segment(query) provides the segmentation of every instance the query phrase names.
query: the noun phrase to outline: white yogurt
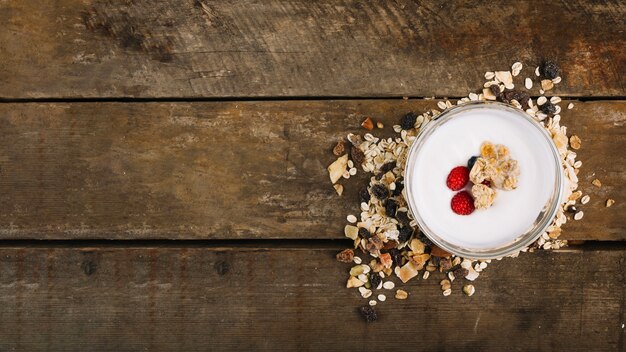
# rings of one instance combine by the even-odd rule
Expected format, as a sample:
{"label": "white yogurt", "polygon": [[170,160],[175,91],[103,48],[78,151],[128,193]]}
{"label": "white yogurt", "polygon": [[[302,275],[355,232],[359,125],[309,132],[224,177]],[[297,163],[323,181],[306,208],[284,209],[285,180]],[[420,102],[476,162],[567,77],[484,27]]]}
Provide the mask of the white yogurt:
{"label": "white yogurt", "polygon": [[[461,112],[441,125],[427,138],[415,157],[407,182],[411,182],[411,194],[407,193],[425,225],[439,237],[453,245],[476,250],[498,247],[510,243],[532,228],[540,213],[547,206],[554,189],[557,176],[557,171],[550,143],[535,125],[512,112],[500,109],[478,108]],[[474,211],[470,216],[455,215],[450,206],[451,199],[456,192],[446,188],[446,178],[451,169],[460,165],[466,165],[469,158],[474,155],[479,155],[479,147],[485,140],[508,147],[512,158],[518,161],[521,173],[518,179],[518,188],[511,191],[498,190],[494,204],[487,209]],[[466,189],[471,188],[471,181]]]}

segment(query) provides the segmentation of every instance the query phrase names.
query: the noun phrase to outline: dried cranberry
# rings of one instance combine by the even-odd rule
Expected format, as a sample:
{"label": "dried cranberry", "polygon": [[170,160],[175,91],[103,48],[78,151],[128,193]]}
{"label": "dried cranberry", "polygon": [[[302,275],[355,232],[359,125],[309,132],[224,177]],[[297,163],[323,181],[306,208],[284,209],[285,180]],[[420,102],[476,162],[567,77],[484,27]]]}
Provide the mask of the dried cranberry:
{"label": "dried cranberry", "polygon": [[417,118],[416,114],[412,112],[409,112],[402,117],[400,121],[400,125],[403,130],[408,130],[414,128]]}
{"label": "dried cranberry", "polygon": [[551,61],[545,61],[541,64],[540,68],[540,72],[545,78],[552,79],[558,77],[559,73],[559,68],[557,64]]}
{"label": "dried cranberry", "polygon": [[393,170],[396,166],[396,161],[392,161],[386,163],[381,166],[380,171],[382,173],[386,173]]}
{"label": "dried cranberry", "polygon": [[351,149],[351,158],[355,165],[361,165],[365,160],[365,155],[361,149],[353,146]]}
{"label": "dried cranberry", "polygon": [[393,199],[388,199],[385,203],[385,211],[387,216],[390,217],[395,217],[398,207],[398,202]]}
{"label": "dried cranberry", "polygon": [[377,320],[377,316],[376,312],[373,307],[369,306],[363,306],[359,308],[359,311],[364,320],[368,323],[371,323]]}
{"label": "dried cranberry", "polygon": [[553,104],[549,102],[547,102],[542,105],[541,105],[540,109],[543,113],[548,115],[557,113],[556,112],[556,106]]}
{"label": "dried cranberry", "polygon": [[384,200],[388,198],[389,196],[389,192],[387,188],[383,185],[381,184],[377,184],[373,186],[372,185],[371,192],[374,196],[380,200]]}
{"label": "dried cranberry", "polygon": [[398,239],[400,243],[403,243],[408,241],[413,234],[414,233],[413,229],[409,226],[404,226],[399,230],[399,234]]}
{"label": "dried cranberry", "polygon": [[377,273],[371,272],[369,276],[369,278],[371,289],[376,289],[381,282],[382,280],[379,274]]}
{"label": "dried cranberry", "polygon": [[358,231],[358,235],[362,238],[367,239],[371,237],[371,234],[369,230],[363,227],[360,227]]}
{"label": "dried cranberry", "polygon": [[369,192],[367,188],[362,188],[359,192],[359,200],[362,202],[367,203],[370,201],[371,197]]}

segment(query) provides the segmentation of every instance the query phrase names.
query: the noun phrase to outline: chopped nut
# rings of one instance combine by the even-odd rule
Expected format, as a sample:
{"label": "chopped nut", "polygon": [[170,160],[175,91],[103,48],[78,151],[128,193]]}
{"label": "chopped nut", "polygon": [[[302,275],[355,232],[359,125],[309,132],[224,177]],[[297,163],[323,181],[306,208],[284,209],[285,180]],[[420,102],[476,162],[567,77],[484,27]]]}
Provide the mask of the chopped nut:
{"label": "chopped nut", "polygon": [[339,140],[333,149],[333,154],[336,156],[340,156],[344,154],[345,152],[345,144],[343,140]]}
{"label": "chopped nut", "polygon": [[469,284],[468,284],[463,287],[463,292],[468,296],[472,296],[475,292],[475,287],[473,285]]}
{"label": "chopped nut", "polygon": [[351,249],[345,249],[337,254],[336,257],[338,261],[345,263],[349,263],[353,261],[354,257],[354,251]]}
{"label": "chopped nut", "polygon": [[606,203],[606,207],[611,207],[615,202],[615,200],[613,199],[607,199]]}
{"label": "chopped nut", "polygon": [[328,168],[329,175],[331,180],[332,184],[335,184],[343,175],[343,174],[346,170],[348,160],[348,156],[349,155],[345,154],[332,163]]}
{"label": "chopped nut", "polygon": [[552,80],[546,79],[541,81],[541,86],[544,91],[548,91],[552,89],[554,87],[554,83]]}
{"label": "chopped nut", "polygon": [[407,299],[408,297],[408,292],[405,291],[401,289],[398,289],[396,292],[395,298],[401,300]]}
{"label": "chopped nut", "polygon": [[601,187],[602,185],[601,181],[598,179],[594,179],[592,182],[593,185],[597,187]]}
{"label": "chopped nut", "polygon": [[384,127],[383,123],[379,122],[376,123],[377,128],[381,129],[385,128]]}
{"label": "chopped nut", "polygon": [[374,124],[371,118],[369,117],[367,117],[361,124],[362,127],[368,130],[372,130],[374,128]]}
{"label": "chopped nut", "polygon": [[393,264],[393,262],[390,254],[388,253],[382,253],[379,258],[381,262],[382,265],[386,268],[391,268]]}
{"label": "chopped nut", "polygon": [[425,249],[425,244],[421,241],[418,239],[412,239],[410,242],[409,247],[414,254],[420,254],[424,253]]}
{"label": "chopped nut", "polygon": [[576,135],[572,135],[569,140],[570,145],[572,148],[573,149],[578,150],[581,146],[581,139]]}
{"label": "chopped nut", "polygon": [[344,189],[343,185],[339,184],[334,184],[333,186],[336,191],[336,193],[340,196],[341,196],[344,190]]}

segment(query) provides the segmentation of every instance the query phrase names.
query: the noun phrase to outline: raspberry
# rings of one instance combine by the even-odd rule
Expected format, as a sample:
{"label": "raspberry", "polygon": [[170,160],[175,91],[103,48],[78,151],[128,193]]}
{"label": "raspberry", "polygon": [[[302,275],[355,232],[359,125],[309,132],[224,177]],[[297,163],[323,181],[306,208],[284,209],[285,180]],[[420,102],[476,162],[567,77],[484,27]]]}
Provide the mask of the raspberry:
{"label": "raspberry", "polygon": [[461,189],[468,183],[469,179],[469,169],[464,166],[458,166],[451,170],[447,178],[446,184],[451,190],[456,191]]}
{"label": "raspberry", "polygon": [[454,196],[451,201],[451,207],[453,211],[457,214],[462,215],[469,215],[475,210],[474,203],[472,196],[466,191],[461,191]]}

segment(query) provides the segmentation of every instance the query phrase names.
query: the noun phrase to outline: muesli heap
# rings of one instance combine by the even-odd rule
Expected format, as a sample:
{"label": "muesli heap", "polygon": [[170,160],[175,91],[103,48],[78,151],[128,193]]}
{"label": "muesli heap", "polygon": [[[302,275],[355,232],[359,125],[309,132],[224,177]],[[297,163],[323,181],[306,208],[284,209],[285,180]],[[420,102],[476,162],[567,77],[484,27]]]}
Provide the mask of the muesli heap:
{"label": "muesli heap", "polygon": [[[405,283],[419,275],[425,280],[436,271],[446,276],[440,283],[444,297],[451,294],[453,280],[464,280],[463,291],[468,296],[474,295],[475,289],[471,284],[492,260],[472,260],[455,256],[434,245],[420,231],[408,208],[402,193],[404,187],[403,174],[408,149],[421,129],[439,114],[440,110],[433,109],[418,115],[412,112],[402,116],[398,125],[392,126],[399,137],[380,139],[367,132],[364,136],[349,134],[346,141],[340,141],[333,150],[338,159],[328,167],[330,178],[338,194],[342,194],[343,186],[337,182],[342,178],[347,179],[356,174],[358,168],[372,174],[368,185],[359,191],[361,214],[347,216],[348,223],[344,229],[345,236],[354,241],[354,248],[347,249],[336,255],[339,261],[352,264],[346,284],[347,288],[357,288],[363,298],[368,299],[369,306],[359,309],[367,321],[374,321],[376,316],[373,306],[386,300],[388,292],[395,289],[395,279]],[[561,98],[554,96],[548,99],[544,94],[561,81],[558,66],[552,62],[545,62],[534,71],[540,82],[540,96],[535,103],[526,90],[515,89],[514,78],[519,75],[523,67],[520,62],[515,62],[509,71],[486,72],[485,76],[487,80],[480,94],[470,93],[468,97],[460,99],[456,104],[461,105],[469,101],[496,100],[511,104],[523,110],[542,124],[551,135],[560,154],[567,183],[565,189],[564,199],[552,223],[538,240],[522,252],[532,252],[538,249],[557,249],[567,245],[566,241],[558,239],[562,226],[567,220],[566,213],[570,213],[577,220],[583,217],[583,213],[574,206],[583,194],[578,189],[578,169],[582,163],[576,160],[576,152],[567,148],[569,144],[574,150],[580,147],[580,138],[573,136],[568,139],[566,126],[560,126]],[[476,190],[471,190],[480,201],[479,206],[488,206],[494,196],[481,183],[484,175],[474,174]],[[498,188],[510,189],[516,185],[512,180],[505,177],[492,179]],[[370,131],[383,125],[368,118],[361,125]],[[398,299],[406,299],[410,294],[404,290],[398,289],[392,295]],[[441,101],[436,105],[442,110],[453,106],[451,101]],[[483,153],[490,155],[497,146],[486,145]],[[530,77],[524,80],[526,89],[532,89],[533,81]],[[365,260],[353,252],[357,249],[370,260]],[[484,158],[480,158],[475,162],[485,162]],[[573,108],[571,102],[567,108]]]}

